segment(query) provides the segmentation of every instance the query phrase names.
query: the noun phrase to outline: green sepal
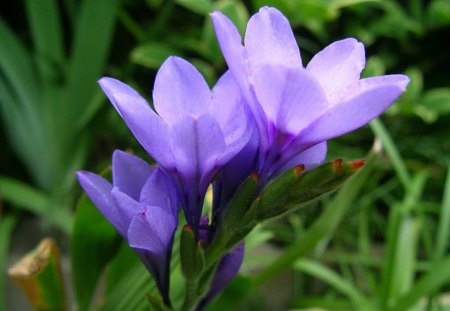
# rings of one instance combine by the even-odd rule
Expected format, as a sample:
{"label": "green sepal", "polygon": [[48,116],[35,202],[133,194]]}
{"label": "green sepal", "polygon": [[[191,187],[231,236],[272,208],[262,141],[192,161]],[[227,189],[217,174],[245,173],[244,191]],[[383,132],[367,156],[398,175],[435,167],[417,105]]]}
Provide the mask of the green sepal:
{"label": "green sepal", "polygon": [[252,222],[254,216],[248,213],[248,212],[257,194],[259,183],[259,177],[256,173],[252,173],[242,184],[236,193],[227,205],[221,219],[220,225],[220,229],[229,232],[233,232],[240,229],[237,224],[245,225],[244,224]]}
{"label": "green sepal", "polygon": [[282,216],[318,199],[324,195],[337,189],[345,181],[362,167],[366,163],[362,160],[344,162],[341,160],[336,160],[317,167],[304,173],[304,166],[297,166],[287,171],[276,179],[269,183],[263,190],[252,206],[257,222]]}
{"label": "green sepal", "polygon": [[186,224],[183,228],[181,233],[180,244],[180,257],[182,272],[185,278],[189,280],[197,279],[203,270],[205,265],[204,252],[200,242],[196,240],[194,233],[191,227]]}
{"label": "green sepal", "polygon": [[252,173],[241,185],[227,205],[221,216],[218,226],[215,231],[214,236],[206,251],[206,257],[207,265],[214,263],[216,261],[241,240],[256,226],[255,216],[250,207],[251,207],[258,193],[259,185],[259,177],[256,173]]}

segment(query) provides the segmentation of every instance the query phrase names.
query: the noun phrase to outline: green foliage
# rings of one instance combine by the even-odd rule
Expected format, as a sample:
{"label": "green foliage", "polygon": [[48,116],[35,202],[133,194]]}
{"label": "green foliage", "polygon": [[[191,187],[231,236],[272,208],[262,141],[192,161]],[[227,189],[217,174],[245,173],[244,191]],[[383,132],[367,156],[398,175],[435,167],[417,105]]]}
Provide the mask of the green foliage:
{"label": "green foliage", "polygon": [[120,244],[118,234],[112,226],[103,216],[84,194],[77,205],[71,239],[71,263],[74,287],[77,299],[78,306],[78,310],[88,310],[97,286],[100,277],[106,266],[111,260],[117,251]]}

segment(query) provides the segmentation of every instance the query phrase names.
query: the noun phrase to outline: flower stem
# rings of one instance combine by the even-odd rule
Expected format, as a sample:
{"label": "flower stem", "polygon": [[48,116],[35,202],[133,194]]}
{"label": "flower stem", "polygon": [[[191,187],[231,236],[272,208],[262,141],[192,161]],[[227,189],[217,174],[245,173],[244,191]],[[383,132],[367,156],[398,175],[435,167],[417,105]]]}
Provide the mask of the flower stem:
{"label": "flower stem", "polygon": [[181,311],[192,311],[194,308],[197,302],[198,298],[199,298],[198,293],[199,280],[198,279],[194,279],[192,280],[186,280],[186,284],[185,297],[182,307],[181,306]]}

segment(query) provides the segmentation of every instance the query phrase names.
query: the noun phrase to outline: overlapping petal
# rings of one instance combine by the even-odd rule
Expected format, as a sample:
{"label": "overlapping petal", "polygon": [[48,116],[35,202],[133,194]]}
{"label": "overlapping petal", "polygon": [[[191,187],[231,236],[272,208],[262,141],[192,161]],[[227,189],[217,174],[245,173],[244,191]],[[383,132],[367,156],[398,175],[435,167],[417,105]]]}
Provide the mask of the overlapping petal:
{"label": "overlapping petal", "polygon": [[197,69],[185,60],[178,57],[169,57],[163,64],[158,71],[155,81],[153,93],[153,97],[155,109],[158,114],[164,121],[170,125],[176,124],[175,122],[188,116],[197,118],[206,113],[211,102],[211,95],[210,90],[206,82]]}
{"label": "overlapping petal", "polygon": [[120,81],[110,78],[102,78],[99,82],[101,87],[108,97],[116,109],[125,121],[137,139],[148,153],[152,155],[163,167],[172,167],[175,165],[171,154],[171,149],[169,137],[169,132],[167,124],[153,111],[145,100],[133,89]]}
{"label": "overlapping petal", "polygon": [[[219,13],[211,14],[218,40],[232,74],[244,94],[249,94],[246,98],[256,120],[260,138],[258,171],[263,178],[269,178],[286,166],[301,160],[307,163],[315,163],[316,159],[324,158],[325,145],[321,144],[327,140],[354,130],[366,124],[379,115],[404,91],[408,78],[401,75],[383,76],[360,80],[360,76],[365,64],[365,56],[363,44],[352,38],[341,40],[331,44],[315,56],[310,62],[307,67],[303,68],[299,49],[287,20],[277,9],[265,7],[252,17],[247,26],[244,47],[235,27],[227,17]],[[311,156],[310,162],[304,156]]]}
{"label": "overlapping petal", "polygon": [[244,41],[245,45],[247,58],[252,72],[267,64],[280,65],[287,67],[299,68],[302,66],[300,52],[293,33],[288,20],[276,9],[268,7],[262,7],[259,12],[251,17],[248,23]]}
{"label": "overlapping petal", "polygon": [[171,180],[159,167],[153,169],[141,159],[121,151],[115,151],[113,157],[113,165],[112,170],[113,180],[112,184],[102,177],[89,172],[78,172],[77,176],[81,185],[91,200],[103,214],[114,226],[123,237],[138,254],[155,279],[163,297],[167,300],[168,294],[169,272],[167,268],[170,262],[170,258],[173,241],[173,236],[177,226],[178,216],[178,195],[175,184]]}
{"label": "overlapping petal", "polygon": [[141,144],[149,153],[170,175],[177,184],[182,197],[182,204],[190,226],[197,232],[204,195],[215,174],[246,145],[251,134],[248,129],[252,126],[243,97],[230,75],[226,75],[221,79],[212,92],[199,72],[189,62],[177,57],[169,57],[158,72],[155,82],[153,96],[156,113],[152,110],[146,101],[135,91],[119,81],[109,78],[100,79],[100,85]]}

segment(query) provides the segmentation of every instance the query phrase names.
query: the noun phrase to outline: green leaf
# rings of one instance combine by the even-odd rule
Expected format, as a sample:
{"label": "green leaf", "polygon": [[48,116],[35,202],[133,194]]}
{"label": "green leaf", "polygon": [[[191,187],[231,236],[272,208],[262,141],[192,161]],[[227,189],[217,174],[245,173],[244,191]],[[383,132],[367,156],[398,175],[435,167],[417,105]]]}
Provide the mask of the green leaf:
{"label": "green leaf", "polygon": [[437,290],[444,285],[449,283],[450,277],[450,256],[446,256],[445,258],[433,265],[432,265],[430,270],[419,278],[409,292],[403,296],[397,301],[395,305],[388,309],[388,311],[401,311],[408,310],[416,304],[422,299],[427,296],[433,294]]}
{"label": "green leaf", "polygon": [[213,3],[209,0],[176,0],[176,3],[198,14],[202,15],[206,15],[214,10],[214,8]]}
{"label": "green leaf", "polygon": [[362,293],[352,284],[347,280],[339,275],[334,271],[327,267],[317,262],[304,258],[296,261],[293,268],[307,273],[329,284],[334,288],[348,297],[353,303],[356,310],[376,310],[370,301],[364,297]]}
{"label": "green leaf", "polygon": [[[6,264],[9,251],[12,233],[16,225],[17,221],[17,217],[13,215],[0,215],[0,271],[6,271]],[[6,311],[7,309],[6,300],[7,302],[6,292],[6,276],[3,272],[0,276],[0,311]]]}
{"label": "green leaf", "polygon": [[43,82],[48,82],[57,79],[55,69],[61,69],[64,58],[63,41],[61,32],[62,28],[60,23],[58,10],[56,0],[40,0],[42,1],[26,0],[26,7],[32,32],[32,36],[37,54],[38,64],[42,74]]}
{"label": "green leaf", "polygon": [[179,51],[163,43],[155,42],[151,42],[138,46],[131,52],[130,59],[133,62],[151,69],[158,69],[161,65],[169,56],[174,55],[182,56]]}
{"label": "green leaf", "polygon": [[[67,96],[66,101],[62,101],[63,106],[61,106],[59,111],[63,124],[68,124],[73,123],[74,117],[82,114],[86,109],[98,87],[96,81],[100,78],[109,50],[114,28],[115,14],[117,8],[118,0],[84,0],[81,4],[76,23],[72,53],[68,69],[67,78]],[[80,123],[73,128],[80,128],[85,125]]]}
{"label": "green leaf", "polygon": [[156,286],[148,271],[139,259],[135,252],[125,242],[122,243],[118,253],[109,266],[106,277],[106,294],[104,298],[104,303],[99,310],[107,311],[112,310],[119,311],[138,310],[149,310],[147,296],[150,292],[158,296]]}
{"label": "green leaf", "polygon": [[111,260],[117,251],[120,244],[118,235],[112,226],[89,200],[86,195],[82,195],[77,207],[71,239],[71,261],[73,281],[79,310],[88,310],[100,276],[106,266]]}
{"label": "green leaf", "polygon": [[9,275],[21,289],[35,310],[67,310],[63,280],[61,272],[60,254],[55,241],[51,239],[44,239],[37,248],[25,256],[7,271]]}
{"label": "green leaf", "polygon": [[4,200],[9,202],[20,208],[22,208],[35,214],[45,218],[60,229],[67,233],[70,231],[71,219],[72,218],[69,212],[62,208],[54,208],[50,214],[51,199],[47,194],[20,181],[5,177],[0,176],[0,195]]}

